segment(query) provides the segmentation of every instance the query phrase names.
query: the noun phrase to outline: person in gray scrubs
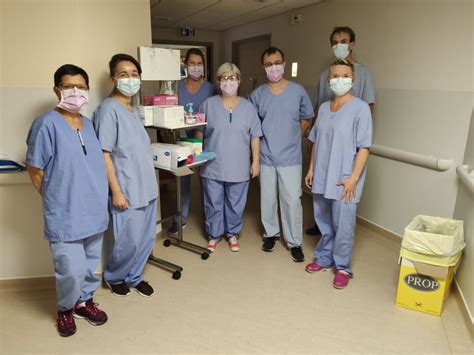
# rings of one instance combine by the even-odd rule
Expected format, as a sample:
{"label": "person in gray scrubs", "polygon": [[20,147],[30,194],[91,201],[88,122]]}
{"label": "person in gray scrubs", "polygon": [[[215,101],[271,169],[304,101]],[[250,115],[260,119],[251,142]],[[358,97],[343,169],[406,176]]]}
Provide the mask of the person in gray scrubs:
{"label": "person in gray scrubs", "polygon": [[[372,75],[366,66],[356,61],[353,55],[353,50],[355,46],[355,42],[356,36],[354,31],[348,26],[334,28],[330,36],[330,41],[333,55],[337,59],[344,59],[352,64],[354,68],[355,80],[352,89],[352,95],[368,103],[372,113],[375,102],[375,90]],[[325,69],[321,74],[317,92],[317,106],[315,110],[325,102],[334,99],[334,94],[328,84],[329,69]],[[309,235],[321,235],[317,225],[315,224],[304,232]],[[308,145],[308,153],[311,154],[313,144],[311,141]]]}
{"label": "person in gray scrubs", "polygon": [[278,213],[278,204],[280,209],[283,232],[283,236],[295,262],[304,262],[304,254],[302,248],[303,241],[302,212],[301,195],[302,163],[301,140],[302,135],[310,125],[310,121],[314,116],[312,104],[308,95],[301,85],[283,78],[285,63],[283,52],[278,48],[270,47],[261,55],[261,65],[266,72],[268,81],[253,91],[248,99],[256,106],[261,121],[263,133],[260,158],[261,166],[260,184],[261,196],[261,218],[264,230],[262,250],[266,252],[272,252],[281,234]]}

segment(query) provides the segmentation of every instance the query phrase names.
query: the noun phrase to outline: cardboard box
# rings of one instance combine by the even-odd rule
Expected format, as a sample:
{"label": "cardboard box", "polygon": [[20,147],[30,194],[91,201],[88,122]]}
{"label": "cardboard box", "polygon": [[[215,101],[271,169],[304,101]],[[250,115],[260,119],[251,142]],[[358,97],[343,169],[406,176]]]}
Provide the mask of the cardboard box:
{"label": "cardboard box", "polygon": [[182,166],[186,165],[189,155],[192,155],[191,148],[188,146],[182,146],[173,144],[163,143],[152,143],[151,146],[153,154],[153,159],[155,167],[167,170],[175,170]]}
{"label": "cardboard box", "polygon": [[154,122],[153,113],[153,106],[140,106],[142,105],[138,106],[139,115],[141,119],[144,126],[153,126]]}
{"label": "cardboard box", "polygon": [[178,103],[178,97],[175,95],[157,95],[153,96],[144,96],[143,100],[144,104],[148,106],[165,105],[177,105]]}
{"label": "cardboard box", "polygon": [[404,257],[400,257],[400,270],[396,301],[396,305],[406,308],[440,316],[443,308],[444,303],[449,295],[451,286],[455,273],[460,262],[460,257],[455,265],[451,266],[439,266],[411,260]]}
{"label": "cardboard box", "polygon": [[153,106],[153,111],[154,125],[160,127],[169,127],[171,128],[184,126],[184,110],[183,106],[175,105],[169,106]]}

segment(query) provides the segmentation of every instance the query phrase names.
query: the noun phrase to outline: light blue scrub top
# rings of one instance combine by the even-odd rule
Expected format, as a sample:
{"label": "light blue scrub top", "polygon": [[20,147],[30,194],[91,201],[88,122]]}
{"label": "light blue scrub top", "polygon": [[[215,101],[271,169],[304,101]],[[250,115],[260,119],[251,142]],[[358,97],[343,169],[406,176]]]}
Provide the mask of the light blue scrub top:
{"label": "light blue scrub top", "polygon": [[[195,93],[190,93],[187,89],[185,83],[185,79],[179,80],[178,89],[178,104],[185,107],[185,111],[188,112],[189,107],[185,105],[193,102],[193,110],[195,114],[199,109],[204,101],[208,98],[217,94],[217,88],[208,81],[204,81],[199,90]],[[194,138],[194,129],[186,130],[186,133],[189,138]]]}
{"label": "light blue scrub top", "polygon": [[263,138],[261,144],[260,164],[268,166],[293,166],[302,164],[301,137],[300,121],[304,118],[308,119],[313,117],[314,113],[311,101],[302,85],[290,81],[284,91],[279,95],[275,95],[271,93],[267,84],[261,85],[250,94],[249,99],[256,107],[257,111],[262,123]]}
{"label": "light blue scrub top", "polygon": [[69,242],[83,239],[105,231],[108,225],[108,214],[107,207],[108,185],[103,154],[90,120],[83,116],[83,127],[80,131],[88,155],[84,153],[77,131],[71,128],[63,116],[55,110],[51,110],[35,119],[28,134],[26,161],[28,165],[41,169],[44,173],[41,188],[43,202],[45,238],[51,242]]}
{"label": "light blue scrub top", "polygon": [[[335,112],[330,112],[330,102],[325,102],[320,106],[317,120],[309,135],[308,139],[315,143],[316,153],[314,164],[312,192],[316,194],[323,194],[326,199],[342,200],[343,186],[336,186],[337,183],[349,177],[352,173],[356,155],[359,148],[370,148],[372,143],[372,121],[370,108],[367,103],[358,98],[354,97]],[[357,204],[360,200],[366,173],[365,167],[356,185],[356,195],[352,202]]]}
{"label": "light blue scrub top", "polygon": [[[375,90],[372,77],[368,69],[364,64],[356,63],[354,67],[354,72],[356,79],[353,86],[352,91],[353,96],[357,97],[369,104],[375,103]],[[325,69],[321,75],[317,94],[318,106],[325,102],[333,99],[334,95],[329,86],[328,79],[329,69]]]}
{"label": "light blue scrub top", "polygon": [[233,111],[231,120],[229,110],[225,108],[219,95],[206,99],[199,111],[206,114],[207,125],[203,128],[197,128],[204,132],[203,150],[215,152],[216,157],[201,168],[200,176],[220,181],[233,182],[242,182],[250,179],[251,140],[262,136],[261,124],[254,106],[247,100],[241,97],[239,102]]}
{"label": "light blue scrub top", "polygon": [[[108,98],[98,106],[93,115],[93,124],[103,151],[109,151],[115,168],[117,178],[122,191],[129,203],[129,208],[134,209],[145,207],[158,196],[158,190],[149,137],[140,119],[136,106],[131,113],[124,105],[114,98]],[[111,212],[122,212],[110,204]]]}

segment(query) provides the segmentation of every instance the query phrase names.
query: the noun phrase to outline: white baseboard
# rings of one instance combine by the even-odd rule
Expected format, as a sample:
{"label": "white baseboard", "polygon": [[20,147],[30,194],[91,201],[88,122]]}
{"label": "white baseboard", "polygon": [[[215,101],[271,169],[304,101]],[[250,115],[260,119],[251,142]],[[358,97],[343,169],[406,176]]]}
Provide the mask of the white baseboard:
{"label": "white baseboard", "polygon": [[461,299],[463,303],[465,311],[466,311],[467,315],[471,322],[471,325],[474,326],[474,318],[472,313],[463,294],[462,290],[458,283],[456,279],[454,280],[455,282],[456,288],[459,293]]}

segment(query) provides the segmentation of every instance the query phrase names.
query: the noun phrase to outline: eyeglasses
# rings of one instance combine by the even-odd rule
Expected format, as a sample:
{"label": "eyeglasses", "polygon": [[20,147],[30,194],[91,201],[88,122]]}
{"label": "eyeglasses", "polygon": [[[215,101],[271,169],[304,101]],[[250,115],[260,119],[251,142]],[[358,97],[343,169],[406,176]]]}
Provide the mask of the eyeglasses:
{"label": "eyeglasses", "polygon": [[277,61],[273,63],[269,62],[263,64],[264,67],[267,68],[268,68],[274,65],[281,65],[285,62],[283,61]]}
{"label": "eyeglasses", "polygon": [[64,90],[68,90],[76,88],[82,90],[87,91],[89,89],[88,86],[84,85],[65,84],[60,84],[58,87],[59,89]]}
{"label": "eyeglasses", "polygon": [[219,80],[220,82],[233,81],[238,81],[240,79],[239,76],[235,75],[223,75],[225,76],[221,76]]}

